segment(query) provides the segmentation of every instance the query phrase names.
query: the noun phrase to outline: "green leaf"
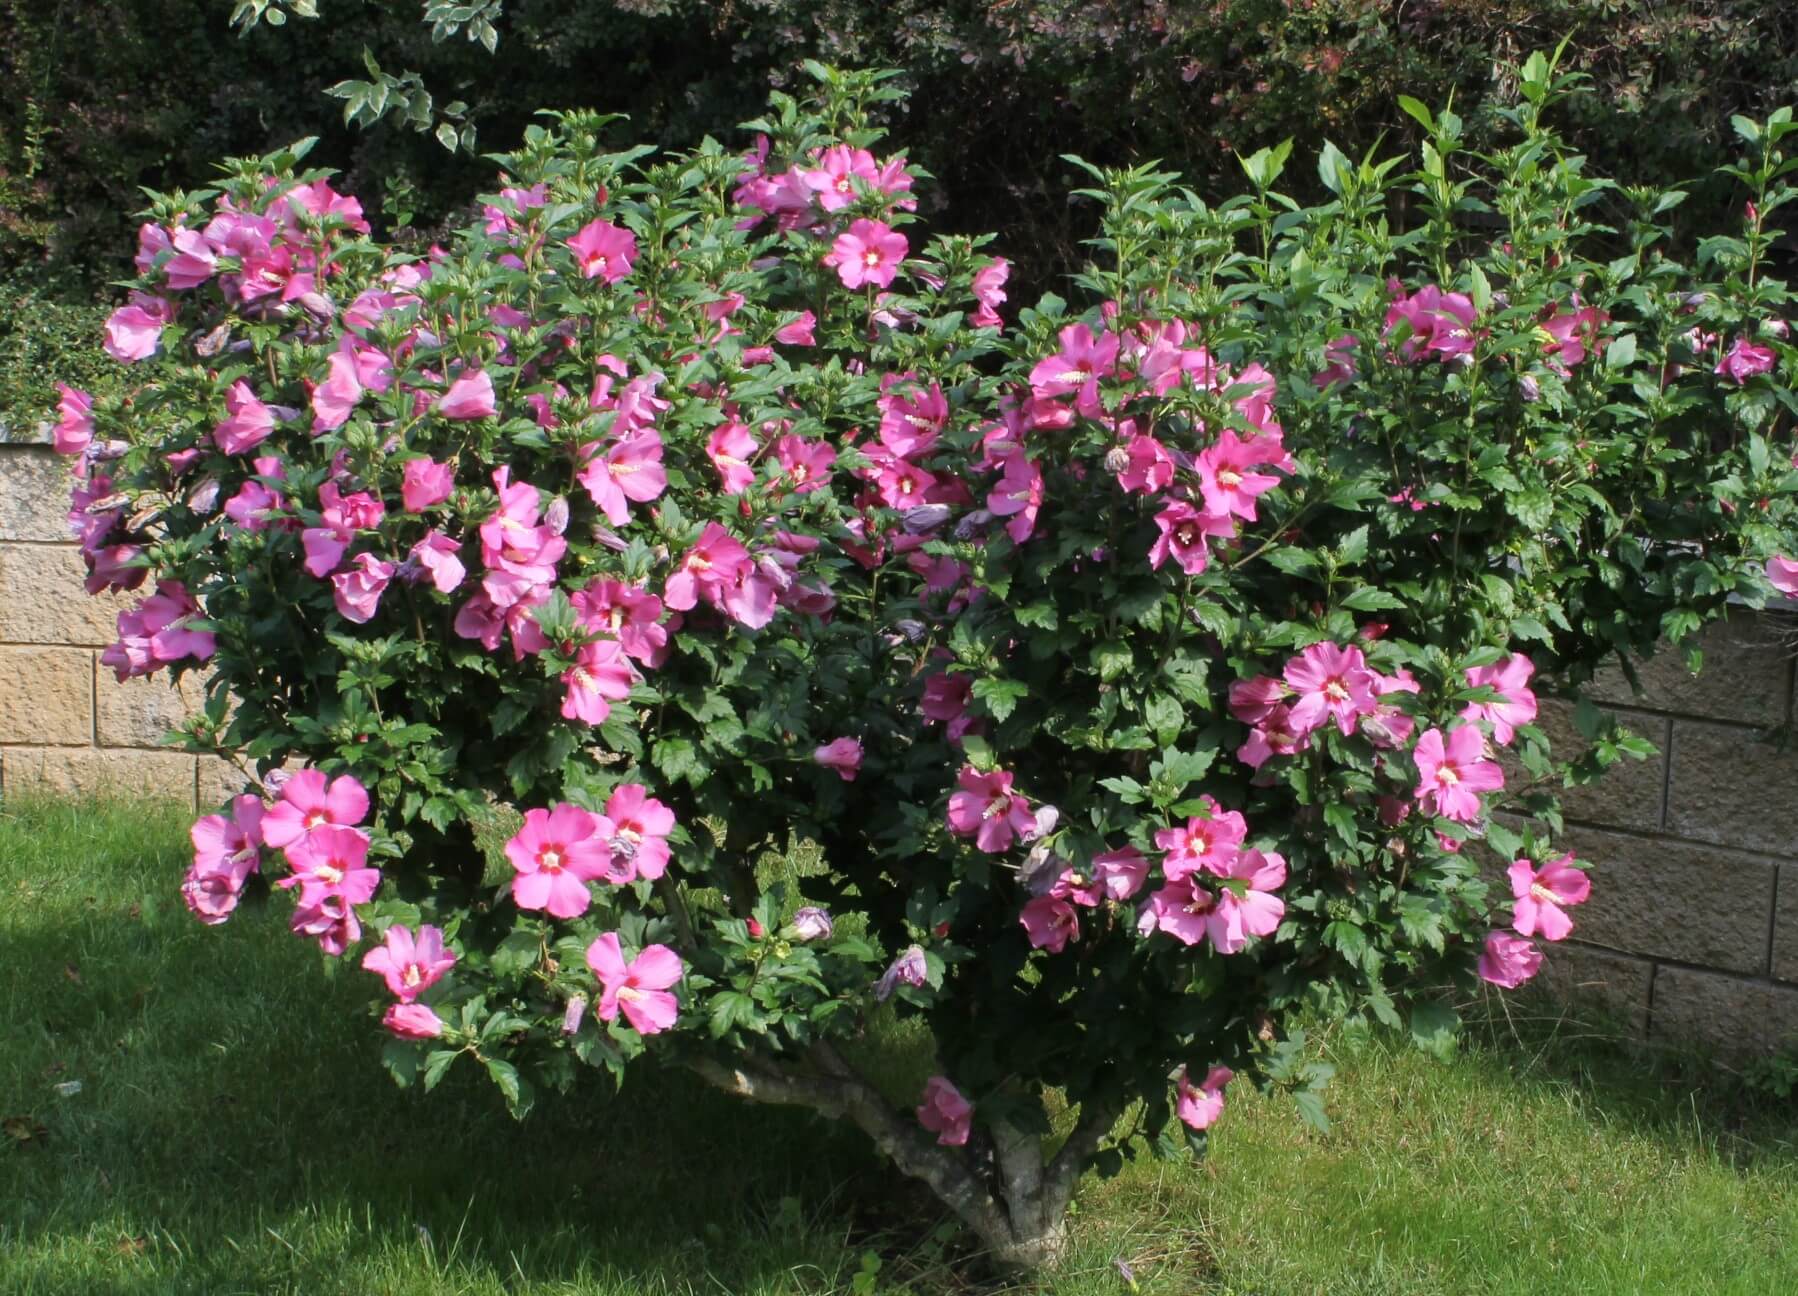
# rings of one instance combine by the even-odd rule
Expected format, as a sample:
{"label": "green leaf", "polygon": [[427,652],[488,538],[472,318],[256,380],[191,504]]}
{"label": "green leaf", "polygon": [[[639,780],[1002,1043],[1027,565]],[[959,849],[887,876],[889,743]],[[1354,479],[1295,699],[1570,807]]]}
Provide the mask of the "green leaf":
{"label": "green leaf", "polygon": [[1328,1134],[1331,1128],[1321,1093],[1313,1089],[1307,1089],[1294,1092],[1293,1100],[1302,1118],[1321,1134]]}
{"label": "green leaf", "polygon": [[1427,131],[1434,133],[1436,126],[1435,118],[1430,109],[1420,101],[1410,96],[1402,94],[1396,97],[1399,108],[1415,120]]}
{"label": "green leaf", "polygon": [[1371,612],[1402,609],[1407,606],[1404,600],[1380,588],[1369,586],[1363,586],[1353,591],[1339,602],[1339,606],[1348,611]]}
{"label": "green leaf", "polygon": [[1018,702],[1028,697],[1030,692],[1028,685],[1021,681],[991,677],[984,677],[976,680],[972,686],[972,696],[983,704],[994,719],[1002,723],[1013,713]]}
{"label": "green leaf", "polygon": [[1451,1060],[1455,1052],[1460,1019],[1453,1006],[1440,1000],[1431,1000],[1414,1005],[1411,1012],[1410,1031],[1413,1041],[1419,1048],[1443,1061]]}
{"label": "green leaf", "polygon": [[442,1049],[431,1052],[426,1060],[423,1082],[425,1091],[433,1090],[450,1066],[461,1054],[460,1050],[448,1049]]}
{"label": "green leaf", "polygon": [[522,1119],[529,1111],[534,1101],[534,1096],[530,1088],[522,1080],[515,1066],[506,1060],[489,1056],[484,1059],[486,1070],[501,1091],[513,1116]]}

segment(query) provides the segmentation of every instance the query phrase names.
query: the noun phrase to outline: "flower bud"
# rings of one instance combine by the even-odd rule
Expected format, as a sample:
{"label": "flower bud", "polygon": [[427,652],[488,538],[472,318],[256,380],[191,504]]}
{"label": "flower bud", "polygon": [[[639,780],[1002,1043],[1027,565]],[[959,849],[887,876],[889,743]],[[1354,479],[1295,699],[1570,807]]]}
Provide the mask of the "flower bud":
{"label": "flower bud", "polygon": [[938,528],[950,517],[952,511],[949,506],[941,504],[929,504],[910,509],[903,514],[902,523],[903,528],[908,534],[917,535],[925,534]]}
{"label": "flower bud", "polygon": [[975,538],[993,519],[993,515],[989,510],[979,509],[967,514],[958,522],[954,530],[955,538],[965,540]]}
{"label": "flower bud", "polygon": [[748,934],[753,938],[759,940],[765,936],[765,929],[758,919],[752,916],[747,919]]}

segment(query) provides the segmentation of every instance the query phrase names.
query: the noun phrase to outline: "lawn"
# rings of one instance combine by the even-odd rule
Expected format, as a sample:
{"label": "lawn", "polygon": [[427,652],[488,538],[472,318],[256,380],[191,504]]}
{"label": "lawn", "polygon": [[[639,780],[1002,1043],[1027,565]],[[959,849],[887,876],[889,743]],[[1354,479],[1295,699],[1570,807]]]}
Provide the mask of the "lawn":
{"label": "lawn", "polygon": [[[9,804],[0,823],[0,1293],[294,1293],[651,1296],[661,1293],[943,1293],[988,1290],[928,1202],[877,1167],[861,1137],[795,1112],[739,1106],[678,1075],[644,1072],[613,1096],[598,1082],[513,1124],[489,1085],[455,1073],[429,1098],[395,1089],[379,1066],[370,977],[353,966],[323,967],[314,947],[283,932],[280,899],[209,930],[188,917],[176,895],[188,815],[158,807]],[[1202,1165],[1139,1163],[1111,1182],[1088,1182],[1078,1201],[1074,1254],[1063,1273],[1028,1290],[1065,1295],[1130,1291],[1121,1260],[1142,1292],[1418,1296],[1428,1293],[1773,1293],[1798,1289],[1798,1121],[1771,1104],[1694,1085],[1692,1069],[1654,1066],[1537,1022],[1523,1041],[1494,1031],[1446,1065],[1379,1038],[1334,1036],[1325,1043],[1339,1069],[1328,1137],[1303,1127],[1289,1107],[1237,1087]]]}

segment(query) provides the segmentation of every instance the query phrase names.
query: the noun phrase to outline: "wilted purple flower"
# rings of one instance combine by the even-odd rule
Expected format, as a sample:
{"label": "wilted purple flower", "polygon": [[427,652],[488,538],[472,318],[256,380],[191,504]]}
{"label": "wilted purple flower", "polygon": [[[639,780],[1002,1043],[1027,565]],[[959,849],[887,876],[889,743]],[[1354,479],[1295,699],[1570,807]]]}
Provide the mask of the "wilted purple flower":
{"label": "wilted purple flower", "polygon": [[951,515],[952,511],[949,506],[941,504],[927,504],[907,510],[902,516],[902,526],[907,533],[915,535],[925,534],[941,526]]}
{"label": "wilted purple flower", "polygon": [[828,912],[821,908],[810,906],[799,909],[793,916],[792,924],[796,938],[802,942],[807,942],[829,938],[833,931],[833,924]]}
{"label": "wilted purple flower", "polygon": [[576,995],[567,1002],[562,1025],[562,1034],[567,1035],[578,1033],[588,1002],[584,996]]}
{"label": "wilted purple flower", "polygon": [[566,497],[558,496],[550,501],[543,515],[543,523],[557,536],[565,533],[569,519],[569,506]]}
{"label": "wilted purple flower", "polygon": [[883,1002],[889,998],[900,982],[916,987],[924,985],[927,977],[927,965],[922,947],[915,944],[908,947],[893,963],[882,976],[876,986],[876,999]]}
{"label": "wilted purple flower", "polygon": [[1533,376],[1525,375],[1519,381],[1519,391],[1525,401],[1533,403],[1539,400],[1541,395],[1539,383]]}

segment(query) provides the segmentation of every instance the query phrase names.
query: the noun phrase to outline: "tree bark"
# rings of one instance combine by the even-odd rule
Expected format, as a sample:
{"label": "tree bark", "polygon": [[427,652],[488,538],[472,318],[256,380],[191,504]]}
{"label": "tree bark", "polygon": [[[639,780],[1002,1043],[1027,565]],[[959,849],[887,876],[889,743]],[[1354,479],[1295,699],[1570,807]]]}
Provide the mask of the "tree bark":
{"label": "tree bark", "polygon": [[980,1172],[964,1149],[940,1146],[907,1114],[898,1111],[830,1045],[820,1043],[807,1054],[813,1069],[802,1070],[762,1061],[729,1065],[707,1058],[686,1058],[686,1066],[720,1089],[752,1101],[808,1107],[830,1117],[852,1120],[903,1173],[920,1180],[981,1240],[990,1258],[1001,1267],[1023,1271],[1055,1264],[1064,1249],[1066,1210],[1086,1163],[1116,1121],[1117,1110],[1098,1107],[1082,1113],[1075,1129],[1053,1160],[1045,1162],[1041,1138],[1000,1122],[994,1128],[996,1163],[992,1176]]}

